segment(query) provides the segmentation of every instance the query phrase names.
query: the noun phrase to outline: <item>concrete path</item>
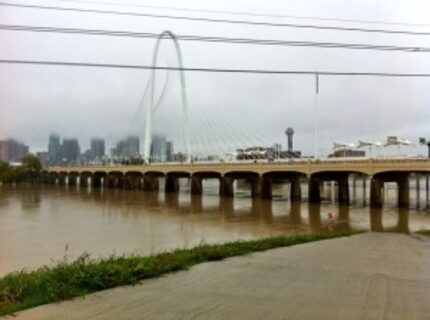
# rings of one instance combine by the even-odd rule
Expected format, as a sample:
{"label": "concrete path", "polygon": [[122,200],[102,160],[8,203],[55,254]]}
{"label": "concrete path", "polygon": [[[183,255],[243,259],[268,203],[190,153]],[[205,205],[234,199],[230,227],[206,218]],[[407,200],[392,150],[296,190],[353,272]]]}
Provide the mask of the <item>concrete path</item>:
{"label": "concrete path", "polygon": [[94,294],[71,301],[43,306],[23,312],[13,319],[21,320],[52,319],[93,319],[176,319],[337,319],[430,319],[430,241],[403,234],[369,233],[346,238],[329,240],[273,250],[244,257],[232,258],[224,261],[197,265],[190,270],[147,281],[133,287],[123,287]]}

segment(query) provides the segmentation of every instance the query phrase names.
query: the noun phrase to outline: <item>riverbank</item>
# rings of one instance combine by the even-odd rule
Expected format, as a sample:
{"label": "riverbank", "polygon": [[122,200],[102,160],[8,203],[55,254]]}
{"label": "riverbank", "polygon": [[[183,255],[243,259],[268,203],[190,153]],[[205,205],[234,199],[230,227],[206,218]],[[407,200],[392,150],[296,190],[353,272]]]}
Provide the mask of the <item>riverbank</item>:
{"label": "riverbank", "polygon": [[349,236],[358,233],[355,231],[348,232],[274,237],[251,241],[239,241],[216,245],[201,245],[191,249],[178,250],[146,257],[130,256],[117,257],[113,256],[106,259],[91,259],[88,255],[84,255],[72,262],[62,261],[52,267],[43,267],[33,271],[24,271],[12,273],[0,279],[0,312],[4,314],[11,313],[40,305],[74,298],[98,291],[116,287],[135,284],[144,279],[157,277],[164,274],[187,269],[194,265],[210,261],[221,260],[227,258],[271,249],[333,238]]}
{"label": "riverbank", "polygon": [[428,301],[430,294],[430,242],[428,238],[404,234],[371,232],[357,235],[281,248],[211,263],[203,263],[185,272],[179,272],[160,278],[143,281],[140,285],[115,288],[70,301],[42,306],[18,313],[16,320],[62,319],[67,320],[154,319],[158,320],[177,319],[245,319],[249,320],[260,319],[280,320],[285,319],[391,319],[420,320],[428,319],[430,308]]}

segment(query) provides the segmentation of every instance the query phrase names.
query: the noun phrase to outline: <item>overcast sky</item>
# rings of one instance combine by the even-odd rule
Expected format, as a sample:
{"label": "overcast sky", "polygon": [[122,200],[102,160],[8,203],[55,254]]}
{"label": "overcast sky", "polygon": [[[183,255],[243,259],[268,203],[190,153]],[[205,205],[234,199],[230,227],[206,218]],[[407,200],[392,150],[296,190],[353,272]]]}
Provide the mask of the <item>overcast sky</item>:
{"label": "overcast sky", "polygon": [[[29,144],[33,152],[46,149],[50,132],[56,132],[62,137],[78,137],[82,149],[88,148],[90,137],[105,137],[109,146],[129,134],[138,134],[143,141],[144,125],[144,110],[138,106],[150,76],[149,71],[112,69],[0,64],[0,139],[12,137]],[[271,145],[277,142],[286,144],[285,129],[290,126],[295,129],[295,148],[310,154],[314,150],[315,78],[311,76],[202,73],[186,72],[193,148],[198,152],[226,151],[258,144]],[[385,140],[387,135],[397,135],[415,142],[421,135],[430,138],[430,78],[321,77],[318,104],[319,149],[321,153],[330,152],[333,141],[356,142],[360,139]],[[401,30],[430,31],[430,1],[403,0],[288,0],[183,1],[179,0],[137,1],[127,0],[128,3],[212,10],[223,10],[270,14],[425,24],[420,26],[329,21],[172,11],[132,7],[52,1],[32,1],[26,3],[125,11],[290,23]],[[355,43],[430,47],[430,36],[348,32],[186,21],[114,15],[53,11],[5,7],[0,7],[0,24],[5,24],[115,30],[159,33],[167,29],[177,34]],[[185,66],[192,67],[363,72],[430,73],[430,53],[414,53],[228,44],[222,43],[180,42]],[[4,31],[0,31],[0,59],[40,60],[150,65],[155,39],[145,39]],[[157,93],[166,85],[166,93],[154,115],[154,132],[166,135],[175,142],[177,152],[182,148],[182,118],[179,77],[176,72],[157,71]],[[173,45],[167,40],[162,43],[159,55],[160,66],[178,66]]]}

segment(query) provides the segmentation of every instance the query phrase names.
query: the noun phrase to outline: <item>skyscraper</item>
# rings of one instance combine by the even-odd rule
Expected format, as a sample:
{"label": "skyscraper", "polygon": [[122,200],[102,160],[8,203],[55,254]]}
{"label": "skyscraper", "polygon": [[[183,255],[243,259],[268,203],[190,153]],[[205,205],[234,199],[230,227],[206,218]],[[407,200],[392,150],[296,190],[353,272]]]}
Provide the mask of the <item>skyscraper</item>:
{"label": "skyscraper", "polygon": [[48,155],[48,161],[49,165],[53,165],[58,164],[61,162],[62,156],[62,147],[60,142],[60,138],[58,135],[53,133],[49,136]]}
{"label": "skyscraper", "polygon": [[140,141],[138,136],[130,136],[125,139],[120,141],[119,141],[116,147],[116,154],[118,157],[125,158],[130,158],[137,157],[139,156],[140,146]]}
{"label": "skyscraper", "polygon": [[159,135],[154,135],[152,139],[151,149],[150,160],[154,162],[165,162],[166,160],[167,148],[167,141],[165,136]]}
{"label": "skyscraper", "polygon": [[90,143],[91,157],[93,161],[100,161],[103,157],[105,154],[105,143],[104,139],[94,138],[90,140]]}
{"label": "skyscraper", "polygon": [[0,160],[7,162],[20,162],[23,157],[27,154],[29,153],[29,147],[20,142],[17,141],[13,139],[9,139],[1,141],[0,142]]}
{"label": "skyscraper", "polygon": [[62,147],[63,151],[63,161],[69,164],[75,164],[78,162],[80,153],[80,149],[79,144],[77,139],[73,138],[71,139],[63,139],[63,143]]}

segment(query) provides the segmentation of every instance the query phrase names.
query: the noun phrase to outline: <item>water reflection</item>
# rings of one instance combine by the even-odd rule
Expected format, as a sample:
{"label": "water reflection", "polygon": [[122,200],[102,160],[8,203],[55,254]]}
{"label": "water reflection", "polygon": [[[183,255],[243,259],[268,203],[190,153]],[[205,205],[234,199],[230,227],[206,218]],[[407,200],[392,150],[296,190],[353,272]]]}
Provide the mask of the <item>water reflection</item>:
{"label": "water reflection", "polygon": [[384,227],[383,218],[383,208],[370,208],[370,230],[377,232],[391,232],[408,233],[410,232],[409,227],[409,209],[399,208],[397,214],[397,222],[395,225]]}
{"label": "water reflection", "polygon": [[238,192],[236,198],[218,197],[218,185],[205,184],[204,196],[192,195],[184,188],[180,193],[146,192],[136,190],[96,189],[61,186],[46,186],[33,188],[19,187],[0,187],[0,273],[26,267],[32,267],[47,263],[52,259],[62,259],[65,243],[69,244],[69,253],[72,257],[88,251],[94,254],[129,253],[149,254],[173,248],[192,246],[204,241],[209,243],[230,241],[238,239],[251,239],[280,234],[345,230],[351,228],[356,228],[382,232],[407,232],[430,227],[430,215],[412,209],[372,208],[362,207],[360,203],[352,206],[340,206],[329,201],[318,204],[303,202],[292,202],[286,199],[287,189],[280,186],[275,187],[279,194],[273,202],[250,197],[248,192]]}

